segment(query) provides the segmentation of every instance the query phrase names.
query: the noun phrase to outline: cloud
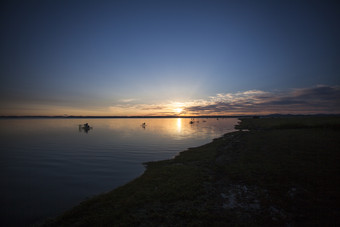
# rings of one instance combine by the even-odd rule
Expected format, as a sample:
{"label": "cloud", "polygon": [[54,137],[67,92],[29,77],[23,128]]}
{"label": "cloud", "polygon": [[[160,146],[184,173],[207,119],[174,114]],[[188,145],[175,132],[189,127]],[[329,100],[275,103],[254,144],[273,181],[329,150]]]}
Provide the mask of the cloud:
{"label": "cloud", "polygon": [[307,88],[301,88],[270,92],[269,91],[253,90],[231,93],[220,93],[205,99],[192,100],[185,102],[176,102],[174,101],[166,103],[150,104],[138,104],[129,100],[110,107],[111,114],[116,115],[177,115],[176,109],[180,108],[184,110],[179,114],[184,115],[236,115],[259,114],[269,114],[273,113],[290,114],[304,114],[327,113],[340,113],[340,86],[336,86],[318,85],[318,86]]}
{"label": "cloud", "polygon": [[137,100],[138,99],[131,98],[129,99],[122,99],[118,101],[124,103],[129,103]]}
{"label": "cloud", "polygon": [[[98,101],[95,97],[88,96],[84,97],[79,95],[70,97],[64,96],[53,97],[45,96],[43,97],[35,95],[34,96],[15,94],[10,97],[0,98],[0,102],[3,107],[0,113],[4,115],[15,115],[16,113],[27,114],[38,114],[55,115],[67,113],[73,115],[102,115],[125,116],[139,115],[141,116],[170,115],[241,115],[278,113],[285,114],[310,114],[321,113],[340,114],[340,86],[317,85],[317,86],[305,88],[298,88],[280,91],[273,91],[251,90],[232,93],[219,93],[205,99],[195,99],[183,102],[179,102],[175,100],[171,100],[167,102],[150,104],[141,103],[139,99],[130,98],[122,99],[114,105],[109,106],[109,100]],[[182,111],[178,112],[179,108]]]}
{"label": "cloud", "polygon": [[168,115],[174,115],[173,107],[169,104],[137,104],[126,103],[122,104],[116,105],[109,107],[110,112],[114,115],[130,116],[133,115],[147,116]]}
{"label": "cloud", "polygon": [[234,93],[218,94],[215,96],[209,98],[204,104],[192,105],[186,107],[185,109],[188,113],[197,114],[257,114],[280,113],[286,114],[289,113],[301,114],[322,113],[340,113],[340,86],[333,86],[320,85],[310,88],[304,88],[294,89],[286,91],[268,92],[257,90],[253,90]]}

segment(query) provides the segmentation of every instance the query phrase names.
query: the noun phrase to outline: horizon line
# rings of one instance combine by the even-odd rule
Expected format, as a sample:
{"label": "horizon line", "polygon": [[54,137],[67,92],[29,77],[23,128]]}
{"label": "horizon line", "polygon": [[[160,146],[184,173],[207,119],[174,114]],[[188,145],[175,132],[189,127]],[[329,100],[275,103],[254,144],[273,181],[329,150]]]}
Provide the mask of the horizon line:
{"label": "horizon line", "polygon": [[309,114],[282,114],[276,113],[274,114],[256,114],[234,115],[193,115],[189,116],[173,115],[150,116],[146,115],[146,116],[141,115],[129,116],[101,116],[91,115],[87,116],[77,115],[56,115],[52,116],[46,115],[12,115],[0,116],[0,118],[230,118],[251,117],[266,117],[293,116],[340,116],[340,113],[334,114],[325,113]]}

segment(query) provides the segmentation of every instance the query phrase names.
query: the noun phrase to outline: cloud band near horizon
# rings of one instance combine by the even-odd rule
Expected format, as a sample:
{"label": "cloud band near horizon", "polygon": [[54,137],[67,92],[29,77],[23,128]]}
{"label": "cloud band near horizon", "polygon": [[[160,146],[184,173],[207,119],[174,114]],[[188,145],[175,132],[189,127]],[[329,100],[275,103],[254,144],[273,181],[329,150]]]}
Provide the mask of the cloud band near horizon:
{"label": "cloud band near horizon", "polygon": [[[340,114],[340,86],[316,85],[318,86],[307,88],[297,88],[284,91],[272,91],[272,92],[257,90],[251,90],[233,93],[224,93],[213,96],[206,99],[193,100],[185,102],[172,102],[165,104],[152,105],[146,104],[123,104],[110,107],[112,112],[126,113],[130,112],[138,112],[142,115],[226,115],[248,115],[259,114],[257,115],[270,114]],[[182,108],[181,113],[176,113],[174,109]]]}
{"label": "cloud band near horizon", "polygon": [[81,102],[77,102],[77,106],[71,106],[66,102],[50,100],[50,101],[44,99],[39,103],[39,99],[35,100],[25,100],[25,102],[19,102],[15,100],[3,104],[0,115],[5,116],[14,115],[18,116],[23,115],[38,115],[55,116],[59,115],[100,116],[172,116],[176,115],[180,116],[209,115],[246,115],[283,114],[340,114],[340,86],[317,85],[319,86],[304,88],[298,88],[282,91],[271,91],[251,90],[232,93],[223,93],[204,99],[195,99],[186,101],[170,100],[166,102],[149,104],[143,103],[142,99],[131,98],[122,99],[113,105],[100,104],[96,101],[87,99]]}
{"label": "cloud band near horizon", "polygon": [[286,114],[314,114],[321,113],[336,114],[340,113],[340,86],[335,86],[319,85],[314,87],[293,89],[286,91],[280,91],[268,92],[257,90],[252,90],[243,92],[219,94],[206,101],[186,107],[185,112],[196,115],[204,115],[225,114],[229,115],[248,114],[271,114],[275,113]]}

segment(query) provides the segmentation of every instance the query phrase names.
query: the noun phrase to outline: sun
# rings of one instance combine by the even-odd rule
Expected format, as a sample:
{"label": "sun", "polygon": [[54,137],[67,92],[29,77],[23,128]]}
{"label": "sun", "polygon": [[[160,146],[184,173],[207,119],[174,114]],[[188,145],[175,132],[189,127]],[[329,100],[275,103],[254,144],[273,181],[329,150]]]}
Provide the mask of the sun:
{"label": "sun", "polygon": [[174,109],[177,114],[180,114],[183,110],[183,108],[178,108]]}

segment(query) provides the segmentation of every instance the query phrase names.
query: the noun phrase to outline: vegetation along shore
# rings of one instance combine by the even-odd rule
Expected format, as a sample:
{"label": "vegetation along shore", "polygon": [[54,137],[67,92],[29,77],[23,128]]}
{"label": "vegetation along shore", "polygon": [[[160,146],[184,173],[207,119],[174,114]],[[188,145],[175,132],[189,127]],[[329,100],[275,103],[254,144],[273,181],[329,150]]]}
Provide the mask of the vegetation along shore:
{"label": "vegetation along shore", "polygon": [[209,226],[287,226],[308,226],[312,225],[333,226],[340,225],[340,117],[288,117],[286,118],[243,118],[236,127],[239,131],[226,134],[208,144],[181,152],[175,159],[147,163],[144,174],[131,182],[112,191],[87,200],[56,218],[46,221],[42,226]]}

